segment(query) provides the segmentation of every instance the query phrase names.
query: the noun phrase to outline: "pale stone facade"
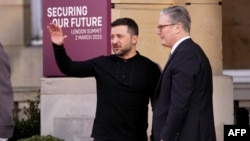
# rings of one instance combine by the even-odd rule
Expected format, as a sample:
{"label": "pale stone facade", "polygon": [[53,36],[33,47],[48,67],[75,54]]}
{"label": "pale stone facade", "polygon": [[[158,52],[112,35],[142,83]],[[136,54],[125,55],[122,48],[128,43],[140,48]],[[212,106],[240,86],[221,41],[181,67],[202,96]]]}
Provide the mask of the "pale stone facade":
{"label": "pale stone facade", "polygon": [[[95,85],[95,80],[92,78],[44,78],[42,75],[42,48],[38,46],[36,47],[27,47],[31,39],[30,0],[14,0],[6,1],[0,0],[0,16],[2,20],[0,30],[0,39],[10,57],[12,72],[12,83],[16,91],[15,96],[16,101],[24,101],[28,99],[34,99],[28,95],[38,95],[41,88],[41,135],[49,134],[72,141],[86,141],[91,140],[90,135],[93,120],[95,113],[96,92]],[[233,88],[239,88],[238,84],[233,87],[233,77],[223,75],[222,38],[222,5],[219,5],[220,0],[147,0],[145,4],[145,0],[111,0],[116,5],[112,11],[112,19],[128,16],[134,18],[138,23],[140,27],[140,36],[138,49],[140,53],[150,58],[162,67],[165,65],[167,56],[170,50],[161,46],[158,36],[156,34],[157,19],[161,8],[174,4],[186,6],[187,1],[192,4],[187,6],[192,18],[192,26],[191,34],[192,38],[200,44],[209,58],[212,65],[214,85],[214,105],[216,132],[218,141],[223,141],[223,125],[228,124],[234,124],[234,118],[233,103],[235,99],[240,97],[234,97],[233,92]],[[239,106],[246,106],[250,107],[248,103],[244,103]],[[244,91],[246,98],[249,91]],[[149,118],[153,114],[149,111]],[[249,82],[245,82],[245,88]],[[148,123],[151,125],[151,118]],[[20,104],[20,108],[24,105]]]}
{"label": "pale stone facade", "polygon": [[42,78],[41,81],[41,127],[41,134],[46,135],[53,135],[66,140],[67,141],[91,141],[90,135],[92,130],[93,120],[95,116],[96,100],[96,86],[94,78]]}

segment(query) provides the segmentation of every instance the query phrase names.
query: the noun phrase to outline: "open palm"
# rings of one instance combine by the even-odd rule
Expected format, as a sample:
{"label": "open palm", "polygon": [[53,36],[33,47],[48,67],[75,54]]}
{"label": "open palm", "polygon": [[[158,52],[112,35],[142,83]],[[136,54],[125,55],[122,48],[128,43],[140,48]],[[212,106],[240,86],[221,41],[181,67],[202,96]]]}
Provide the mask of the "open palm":
{"label": "open palm", "polygon": [[67,35],[63,35],[62,29],[60,27],[53,23],[50,23],[47,27],[48,30],[51,36],[51,41],[55,44],[59,45],[59,46],[64,44],[64,41],[67,37]]}

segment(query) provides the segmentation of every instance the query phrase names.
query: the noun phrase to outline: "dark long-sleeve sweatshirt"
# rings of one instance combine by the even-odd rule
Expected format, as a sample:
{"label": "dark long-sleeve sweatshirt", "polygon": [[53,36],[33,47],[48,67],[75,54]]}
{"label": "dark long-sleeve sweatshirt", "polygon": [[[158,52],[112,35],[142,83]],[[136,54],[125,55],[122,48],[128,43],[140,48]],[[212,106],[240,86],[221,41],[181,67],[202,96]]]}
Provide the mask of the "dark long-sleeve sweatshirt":
{"label": "dark long-sleeve sweatshirt", "polygon": [[97,57],[86,61],[74,61],[67,55],[64,47],[60,47],[53,44],[56,61],[61,72],[69,76],[78,77],[88,77],[92,76],[95,77],[97,86],[97,106],[92,135],[93,138],[118,141],[147,141],[148,113],[148,109],[149,99],[153,94],[160,75],[160,71],[159,66],[147,58],[139,54],[139,53],[130,59],[124,60],[115,55]]}

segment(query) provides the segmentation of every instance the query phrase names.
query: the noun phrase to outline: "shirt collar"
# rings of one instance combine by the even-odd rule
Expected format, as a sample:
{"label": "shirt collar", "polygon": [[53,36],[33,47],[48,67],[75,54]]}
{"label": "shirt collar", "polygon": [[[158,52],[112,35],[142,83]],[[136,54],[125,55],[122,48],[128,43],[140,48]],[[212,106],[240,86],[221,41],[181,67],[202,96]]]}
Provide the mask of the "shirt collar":
{"label": "shirt collar", "polygon": [[177,41],[174,45],[171,50],[171,55],[173,53],[180,43],[184,41],[185,40],[190,38],[190,36],[185,36],[187,37],[184,37]]}
{"label": "shirt collar", "polygon": [[117,59],[122,61],[125,62],[134,60],[141,55],[140,54],[137,50],[136,52],[136,55],[130,58],[126,59],[121,58],[118,56],[114,54],[114,55]]}

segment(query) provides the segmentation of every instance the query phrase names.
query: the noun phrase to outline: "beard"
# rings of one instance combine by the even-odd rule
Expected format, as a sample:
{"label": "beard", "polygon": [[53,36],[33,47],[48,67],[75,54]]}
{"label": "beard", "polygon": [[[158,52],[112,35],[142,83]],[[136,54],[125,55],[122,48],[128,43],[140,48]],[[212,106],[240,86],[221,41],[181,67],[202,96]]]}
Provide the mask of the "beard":
{"label": "beard", "polygon": [[125,56],[132,50],[132,45],[128,44],[130,45],[124,46],[126,47],[119,49],[121,50],[116,51],[114,48],[113,51],[115,54],[116,55],[120,57]]}

